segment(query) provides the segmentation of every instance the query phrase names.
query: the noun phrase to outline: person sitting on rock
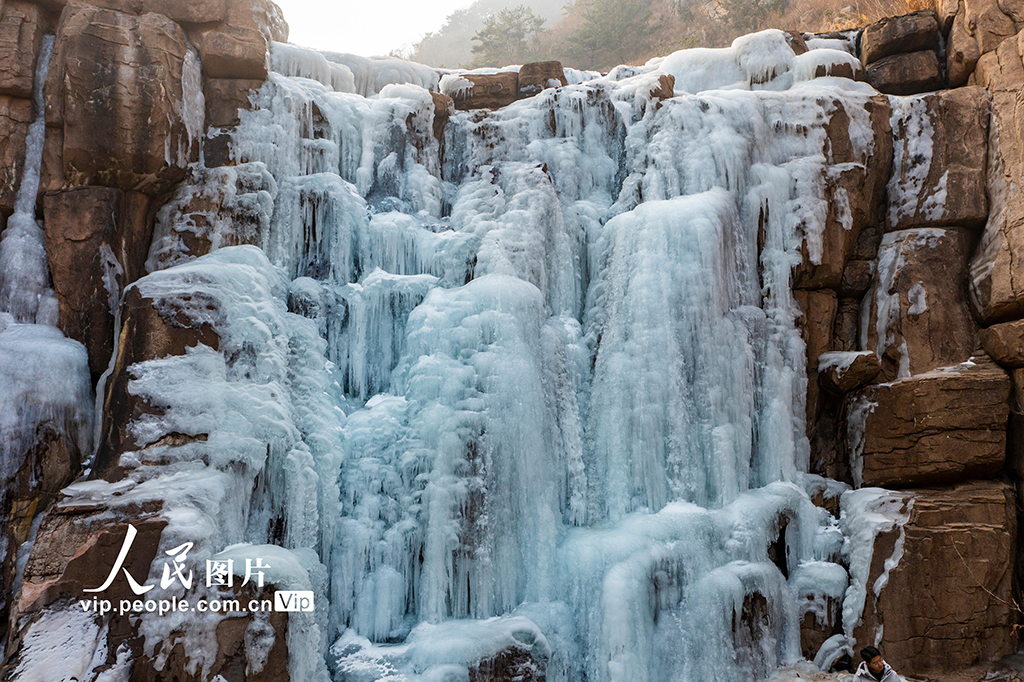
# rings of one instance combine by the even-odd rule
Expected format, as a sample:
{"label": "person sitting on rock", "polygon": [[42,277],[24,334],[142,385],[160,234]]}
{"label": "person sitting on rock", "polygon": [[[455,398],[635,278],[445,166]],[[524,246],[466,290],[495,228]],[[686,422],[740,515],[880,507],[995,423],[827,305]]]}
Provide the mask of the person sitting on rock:
{"label": "person sitting on rock", "polygon": [[854,682],[905,682],[902,678],[884,661],[878,649],[873,646],[867,646],[860,651],[861,655],[864,660],[859,666],[854,677]]}

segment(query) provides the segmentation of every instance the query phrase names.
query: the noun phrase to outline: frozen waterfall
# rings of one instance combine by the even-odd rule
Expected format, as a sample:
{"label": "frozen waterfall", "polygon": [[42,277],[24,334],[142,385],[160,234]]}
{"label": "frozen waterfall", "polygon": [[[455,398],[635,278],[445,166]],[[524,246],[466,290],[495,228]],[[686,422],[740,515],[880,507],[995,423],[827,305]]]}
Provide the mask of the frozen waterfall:
{"label": "frozen waterfall", "polygon": [[[687,682],[755,680],[800,657],[799,618],[843,600],[847,585],[839,523],[810,500],[823,481],[807,473],[809,447],[805,433],[806,362],[789,275],[805,253],[820,261],[829,156],[824,124],[841,107],[855,154],[866,163],[874,144],[865,103],[876,92],[849,79],[813,78],[818,64],[849,61],[847,53],[822,48],[797,57],[780,31],[764,31],[723,50],[692,50],[537,95],[492,112],[455,112],[436,139],[431,93],[419,85],[384,83],[363,94],[333,91],[368,79],[327,56],[277,45],[273,72],[233,135],[237,167],[220,171],[232,188],[251,177],[252,235],[230,239],[231,224],[212,223],[214,253],[192,261],[175,246],[175,232],[199,229],[174,207],[204,187],[184,185],[159,216],[148,275],[133,286],[161,305],[176,306],[218,331],[221,346],[138,364],[130,390],[170,407],[134,426],[131,435],[147,455],[130,466],[173,465],[163,485],[140,478],[123,500],[163,494],[174,509],[165,542],[193,540],[198,561],[236,543],[281,544],[296,568],[281,579],[318,592],[318,613],[288,627],[293,680],[465,680],[476,664],[532,666],[498,656],[510,647],[538,665],[549,682]],[[652,95],[665,72],[676,77],[676,97],[660,100]],[[169,433],[203,438],[172,449],[162,444]],[[201,501],[185,492],[190,485],[220,491]],[[78,490],[83,495],[113,494],[97,481]],[[142,630],[155,638],[174,624],[152,622]],[[196,657],[209,660],[208,646],[195,634]]]}

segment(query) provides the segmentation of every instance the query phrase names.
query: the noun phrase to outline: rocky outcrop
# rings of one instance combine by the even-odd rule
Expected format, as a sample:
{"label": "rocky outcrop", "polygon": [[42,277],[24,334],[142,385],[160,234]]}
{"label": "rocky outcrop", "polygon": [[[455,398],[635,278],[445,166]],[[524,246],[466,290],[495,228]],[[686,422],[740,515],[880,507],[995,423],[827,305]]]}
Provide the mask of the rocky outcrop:
{"label": "rocky outcrop", "polygon": [[63,13],[45,91],[47,126],[63,128],[62,155],[64,180],[72,185],[103,185],[155,194],[165,191],[184,177],[188,164],[199,160],[204,114],[200,96],[202,86],[199,62],[180,26],[161,15],[152,13],[136,16],[110,10],[72,5]]}
{"label": "rocky outcrop", "polygon": [[958,5],[951,27],[947,43],[947,61],[950,87],[957,87],[966,83],[980,57],[995,50],[1005,39],[1016,35],[1024,25],[1024,12],[1019,5],[993,0],[962,0]]}
{"label": "rocky outcrop", "polygon": [[963,284],[966,276],[967,238],[958,230],[922,229],[886,233],[880,247],[874,289],[868,293],[867,347],[876,349],[881,361],[883,377],[888,380],[906,377],[967,360],[976,346],[975,325],[970,313]]}
{"label": "rocky outcrop", "polygon": [[880,92],[896,95],[907,95],[935,90],[942,87],[943,81],[938,55],[940,39],[939,26],[935,12],[923,11],[900,16],[883,19],[865,28],[861,36],[861,59],[866,69],[866,80]]}
{"label": "rocky outcrop", "polygon": [[518,92],[518,75],[513,72],[503,72],[492,74],[465,74],[461,76],[472,83],[472,88],[452,95],[456,109],[461,110],[480,109],[484,108],[494,109],[506,106],[517,100]]}
{"label": "rocky outcrop", "polygon": [[901,16],[885,18],[865,28],[861,36],[861,61],[866,65],[892,55],[927,50],[937,50],[939,46],[939,28],[936,16],[932,11],[922,11]]}
{"label": "rocky outcrop", "polygon": [[821,354],[818,358],[818,375],[823,387],[837,395],[842,395],[862,387],[870,383],[881,372],[881,365],[876,354],[872,351],[861,351],[857,352],[833,352]]}
{"label": "rocky outcrop", "polygon": [[[904,496],[913,503],[904,527],[878,535],[874,543],[863,622],[853,633],[857,642],[875,642],[876,632],[881,634],[880,649],[884,651],[886,660],[897,670],[920,675],[963,668],[981,661],[994,661],[1016,651],[1016,638],[1013,632],[1013,570],[1017,533],[1013,488],[1006,483],[994,482],[971,482],[946,489],[925,489],[909,491]],[[885,575],[887,579],[877,598],[871,587]],[[890,571],[886,562],[898,555],[898,562]]]}
{"label": "rocky outcrop", "polygon": [[1015,189],[1024,170],[1024,140],[1020,132],[1024,126],[1024,107],[1018,99],[1018,92],[1024,77],[1019,36],[1002,42],[996,51],[983,56],[978,63],[977,81],[991,93],[990,161],[988,165],[987,189],[991,205],[989,215],[981,241],[971,262],[969,280],[971,300],[975,314],[983,326],[1024,316],[1024,283],[1017,273],[1017,266],[1024,252],[1024,197]]}
{"label": "rocky outcrop", "polygon": [[1000,365],[1010,368],[1019,368],[1024,367],[1024,319],[995,325],[981,331],[980,336],[981,343],[987,354]]}
{"label": "rocky outcrop", "polygon": [[989,97],[982,87],[965,87],[898,102],[894,118],[894,156],[892,177],[888,185],[887,230],[940,226],[981,227],[989,213],[986,186]]}
{"label": "rocky outcrop", "polygon": [[939,370],[889,383],[871,386],[851,395],[847,400],[846,413],[854,478],[857,485],[901,488],[952,482],[995,474],[1001,469],[1006,457],[1006,427],[1009,410],[1010,382],[1005,371],[989,362],[978,362]]}
{"label": "rocky outcrop", "polygon": [[534,96],[546,88],[568,85],[562,64],[558,61],[547,61],[524,64],[518,72],[518,99]]}

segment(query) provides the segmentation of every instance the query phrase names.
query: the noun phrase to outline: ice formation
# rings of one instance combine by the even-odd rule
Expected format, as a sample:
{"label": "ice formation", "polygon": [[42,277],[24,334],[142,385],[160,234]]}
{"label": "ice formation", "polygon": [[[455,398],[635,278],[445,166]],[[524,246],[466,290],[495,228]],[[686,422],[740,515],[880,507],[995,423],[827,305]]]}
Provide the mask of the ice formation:
{"label": "ice formation", "polygon": [[[192,541],[194,559],[265,554],[288,568],[272,579],[317,593],[317,613],[288,625],[292,679],[465,680],[469,670],[512,650],[543,664],[551,681],[754,680],[800,658],[798,617],[838,599],[853,609],[866,577],[841,567],[842,529],[809,498],[825,484],[803,473],[807,468],[805,353],[789,278],[803,246],[819,261],[826,211],[825,120],[842,105],[857,153],[868,158],[873,140],[864,104],[875,91],[850,79],[811,78],[818,64],[849,61],[841,40],[823,43],[819,55],[797,57],[778,30],[740,38],[728,50],[687,50],[606,76],[569,71],[571,84],[489,113],[456,112],[436,140],[430,89],[459,90],[467,79],[388,59],[370,60],[274,44],[271,74],[233,135],[238,167],[194,173],[159,215],[148,275],[131,286],[155,305],[212,329],[220,342],[133,365],[129,392],[164,408],[131,424],[134,451],[121,455],[125,481],[77,483],[68,498],[121,505],[162,498],[169,520],[160,549]],[[210,665],[216,620],[192,615],[185,644],[196,670]],[[167,656],[157,645],[180,621],[142,618],[149,655]],[[656,102],[652,89],[663,72],[676,75],[676,97]],[[190,261],[188,235],[207,238],[213,253]],[[264,633],[249,660],[264,658],[273,633]],[[859,498],[850,498],[848,528],[862,536],[853,519]],[[244,233],[223,215],[247,214]]]}
{"label": "ice formation", "polygon": [[[0,507],[9,504],[8,491],[17,490],[19,476],[25,489],[37,485],[42,477],[41,456],[53,445],[64,448],[71,468],[93,453],[93,391],[86,349],[81,343],[68,339],[57,329],[58,303],[52,288],[41,223],[36,221],[35,212],[46,128],[43,107],[43,89],[54,41],[52,34],[41,40],[34,81],[33,102],[34,119],[30,126],[26,142],[27,149],[13,211],[0,240],[0,415]],[[6,534],[0,540],[0,557],[8,557],[19,548],[7,546]]]}

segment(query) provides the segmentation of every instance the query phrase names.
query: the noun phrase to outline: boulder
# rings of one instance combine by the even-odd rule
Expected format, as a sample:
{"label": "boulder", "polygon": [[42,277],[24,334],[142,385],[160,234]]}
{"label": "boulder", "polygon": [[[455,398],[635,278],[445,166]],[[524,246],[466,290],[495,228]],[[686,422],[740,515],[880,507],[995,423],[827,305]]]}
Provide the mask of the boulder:
{"label": "boulder", "polygon": [[1002,366],[1012,368],[1024,368],[1024,319],[1010,322],[997,324],[982,330],[980,334],[980,341],[986,353],[995,361]]}
{"label": "boulder", "polygon": [[893,121],[894,150],[892,176],[888,185],[887,229],[892,230],[937,226],[981,227],[988,215],[988,201],[985,186],[989,113],[989,96],[983,87],[963,87],[920,97],[895,100]]}
{"label": "boulder", "polygon": [[243,244],[261,245],[268,233],[277,190],[276,184],[263,163],[255,162],[235,166],[194,170],[188,180],[177,188],[175,193],[157,213],[146,269],[151,272],[168,268],[204,255],[218,248]]}
{"label": "boulder", "polygon": [[26,149],[26,138],[32,118],[32,105],[30,100],[0,95],[0,213],[7,215],[13,212],[15,195],[20,184]]}
{"label": "boulder", "polygon": [[152,13],[134,16],[110,10],[73,5],[63,12],[46,86],[47,124],[63,126],[63,168],[66,181],[73,185],[100,185],[159,194],[184,177],[188,164],[199,160],[204,113],[198,93],[201,87],[199,64],[181,28],[164,16]]}
{"label": "boulder", "polygon": [[866,27],[861,35],[861,60],[866,66],[891,55],[927,50],[937,50],[939,46],[939,27],[935,13],[931,11],[920,11],[901,16],[885,18]]}
{"label": "boulder", "polygon": [[816,66],[815,71],[814,78],[831,77],[862,81],[866,81],[866,72],[862,65],[852,62],[833,62],[826,64],[820,64]]}
{"label": "boulder", "polygon": [[1006,428],[1009,409],[1010,381],[1005,371],[987,360],[942,369],[894,382],[870,386],[848,396],[845,416],[855,482],[858,486],[907,487],[952,482],[995,474],[1003,467],[1006,455]]}
{"label": "boulder", "polygon": [[32,98],[35,64],[47,18],[44,11],[39,5],[21,0],[7,0],[2,6],[0,17],[0,95],[27,98]]}
{"label": "boulder", "polygon": [[206,125],[223,128],[235,126],[239,123],[239,111],[251,109],[251,95],[262,86],[263,81],[255,79],[228,79],[206,78],[204,82],[204,92],[206,108]]}
{"label": "boulder", "polygon": [[479,109],[483,108],[494,109],[506,106],[516,100],[518,91],[518,75],[513,72],[503,72],[492,74],[462,74],[462,76],[473,83],[473,89],[465,94],[458,93],[453,97],[455,108],[461,110]]}
{"label": "boulder", "polygon": [[947,79],[950,87],[956,88],[966,84],[969,78],[974,71],[981,54],[974,37],[968,30],[964,13],[960,11],[953,22],[947,41]]}
{"label": "boulder", "polygon": [[78,187],[45,195],[44,201],[45,239],[50,272],[60,308],[60,326],[64,334],[83,343],[88,351],[90,370],[96,378],[107,368],[113,347],[114,317],[122,289],[141,275],[151,236],[147,214],[149,199],[144,194],[103,187]]}
{"label": "boulder", "polygon": [[[876,633],[882,637],[878,646],[895,670],[911,672],[916,676],[964,668],[978,662],[995,661],[1016,651],[1018,642],[1013,629],[1018,616],[1013,609],[1013,579],[1017,534],[1013,486],[993,481],[965,483],[952,488],[907,491],[912,503],[906,524],[876,536],[866,583],[869,587],[861,625],[852,632],[858,642],[876,643]],[[887,578],[877,596],[871,587],[887,572]],[[885,563],[895,556],[899,562],[890,569]]]}
{"label": "boulder", "polygon": [[841,395],[862,387],[870,383],[881,372],[881,366],[877,356],[873,351],[849,351],[845,352],[829,352],[821,354],[818,358],[818,376],[822,386],[834,394]]}
{"label": "boulder", "polygon": [[976,347],[976,327],[967,302],[965,288],[967,239],[960,231],[930,228],[886,233],[880,247],[874,289],[868,293],[867,348],[875,350],[880,358],[884,380],[903,378],[967,360]]}
{"label": "boulder", "polygon": [[204,75],[214,78],[247,79],[265,80],[268,72],[268,43],[265,36],[256,29],[242,28],[222,23],[216,27],[198,29],[190,33],[190,37],[199,52]]}
{"label": "boulder", "polygon": [[970,264],[970,295],[975,314],[983,326],[1024,316],[1024,281],[1017,274],[1024,255],[1024,196],[1017,190],[1019,179],[1024,173],[1024,104],[1018,96],[1024,73],[1019,36],[1003,42],[995,52],[984,55],[979,61],[975,75],[979,84],[987,88],[992,98],[990,131],[991,161],[988,165],[987,186],[990,208],[989,215],[981,241]]}
{"label": "boulder", "polygon": [[868,65],[866,69],[867,82],[881,92],[893,95],[908,95],[938,90],[944,86],[937,53],[931,50],[920,51],[888,56]]}
{"label": "boulder", "polygon": [[520,68],[518,76],[518,91],[517,98],[522,99],[534,96],[548,87],[558,87],[568,85],[561,62],[557,61],[545,61],[525,64]]}
{"label": "boulder", "polygon": [[865,122],[851,122],[854,116],[863,116],[862,112],[849,113],[840,101],[833,101],[833,110],[825,126],[826,138],[823,152],[830,166],[824,180],[827,210],[824,227],[820,237],[820,254],[816,256],[807,238],[802,245],[802,262],[793,270],[793,287],[799,289],[837,288],[841,283],[846,263],[855,249],[862,230],[875,221],[890,171],[892,136],[889,122],[891,110],[888,98],[879,96],[869,99],[865,106],[873,138],[869,146],[855,133]]}
{"label": "boulder", "polygon": [[221,78],[266,80],[269,60],[268,50],[270,41],[287,42],[288,27],[278,6],[269,0],[226,0],[225,17],[222,23],[214,25],[198,25],[190,29],[189,37],[199,51],[204,75],[209,78]]}

